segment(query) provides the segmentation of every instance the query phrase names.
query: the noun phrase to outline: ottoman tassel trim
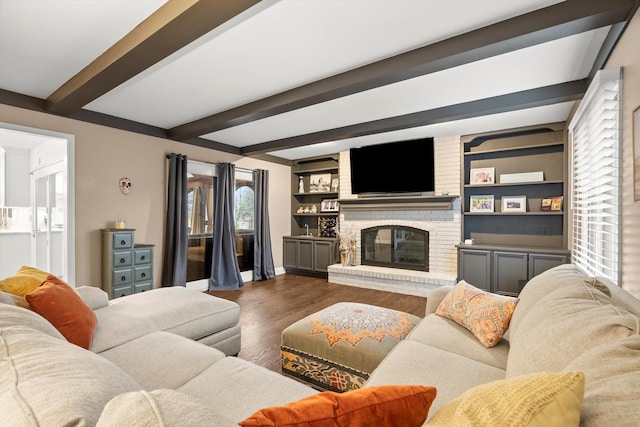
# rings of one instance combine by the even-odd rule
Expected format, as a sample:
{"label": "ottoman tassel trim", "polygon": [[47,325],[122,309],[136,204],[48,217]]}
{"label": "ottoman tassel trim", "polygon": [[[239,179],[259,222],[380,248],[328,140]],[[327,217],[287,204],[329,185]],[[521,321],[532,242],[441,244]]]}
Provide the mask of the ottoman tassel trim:
{"label": "ottoman tassel trim", "polygon": [[295,349],[284,346],[281,346],[282,368],[282,372],[310,385],[318,389],[339,392],[344,392],[350,390],[362,388],[368,379],[369,374]]}

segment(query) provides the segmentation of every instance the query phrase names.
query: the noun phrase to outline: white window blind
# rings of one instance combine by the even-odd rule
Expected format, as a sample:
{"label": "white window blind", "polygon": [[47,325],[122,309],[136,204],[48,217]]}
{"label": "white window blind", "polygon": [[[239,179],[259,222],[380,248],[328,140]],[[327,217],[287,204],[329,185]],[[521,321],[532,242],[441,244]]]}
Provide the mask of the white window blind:
{"label": "white window blind", "polygon": [[618,284],[619,277],[621,196],[620,125],[620,98],[621,70],[618,68],[599,71],[589,87],[585,96],[569,126],[571,146],[571,205],[572,213],[571,236],[571,251],[573,263],[592,275],[605,277]]}

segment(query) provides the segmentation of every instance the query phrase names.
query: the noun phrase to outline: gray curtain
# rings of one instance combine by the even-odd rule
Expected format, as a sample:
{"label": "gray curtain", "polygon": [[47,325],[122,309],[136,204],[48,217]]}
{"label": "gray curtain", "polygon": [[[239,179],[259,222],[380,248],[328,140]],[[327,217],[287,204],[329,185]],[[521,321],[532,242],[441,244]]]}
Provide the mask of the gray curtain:
{"label": "gray curtain", "polygon": [[268,171],[259,169],[253,172],[255,191],[255,215],[254,264],[254,280],[265,280],[275,277],[275,269],[273,261],[268,209]]}
{"label": "gray curtain", "polygon": [[169,164],[167,205],[163,262],[162,287],[186,286],[187,262],[187,240],[188,236],[187,219],[187,156],[172,153],[168,156]]}
{"label": "gray curtain", "polygon": [[209,280],[209,290],[237,290],[244,285],[240,272],[236,256],[235,227],[235,217],[234,213],[235,199],[235,166],[229,163],[217,164],[217,175],[215,187],[214,220],[213,241],[211,267],[211,276]]}

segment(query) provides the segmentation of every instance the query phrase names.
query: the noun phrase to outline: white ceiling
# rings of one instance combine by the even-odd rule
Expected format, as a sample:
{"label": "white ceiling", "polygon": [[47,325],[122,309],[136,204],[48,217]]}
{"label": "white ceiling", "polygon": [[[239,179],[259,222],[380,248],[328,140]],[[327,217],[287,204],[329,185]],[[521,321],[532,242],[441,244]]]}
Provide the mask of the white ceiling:
{"label": "white ceiling", "polygon": [[[309,84],[475,30],[548,7],[560,7],[561,0],[506,1],[502,0],[282,0],[262,1],[136,75],[82,105],[83,109],[167,130],[188,123]],[[458,135],[566,120],[573,103],[565,99],[514,111],[465,117],[351,138],[341,135],[336,141],[326,136],[299,138],[305,135],[450,106],[587,78],[611,27],[605,26],[529,44],[506,53],[478,56],[478,60],[360,91],[287,110],[227,124],[215,131],[199,133],[198,145],[206,145],[210,140],[242,153],[253,146],[291,138],[302,146],[276,145],[261,152],[288,160],[337,152],[355,146],[428,136]],[[60,87],[166,3],[159,0],[0,0],[0,90],[46,100]],[[567,0],[567,4],[581,6],[579,1]]]}

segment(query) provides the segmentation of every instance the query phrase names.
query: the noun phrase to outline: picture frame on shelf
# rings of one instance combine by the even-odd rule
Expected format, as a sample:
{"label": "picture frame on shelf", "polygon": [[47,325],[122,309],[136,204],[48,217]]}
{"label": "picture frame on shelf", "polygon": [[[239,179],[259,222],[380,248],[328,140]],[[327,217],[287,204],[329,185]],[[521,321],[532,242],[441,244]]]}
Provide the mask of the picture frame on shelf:
{"label": "picture frame on shelf", "polygon": [[541,206],[540,210],[543,211],[550,211],[551,209],[552,198],[550,197],[546,197],[541,200]]}
{"label": "picture frame on shelf", "polygon": [[525,212],[527,211],[526,200],[526,196],[503,196],[501,199],[502,204],[501,207],[501,211],[504,213]]}
{"label": "picture frame on shelf", "polygon": [[321,212],[335,212],[339,211],[339,204],[338,199],[323,199],[321,202]]}
{"label": "picture frame on shelf", "polygon": [[325,174],[314,174],[310,175],[310,181],[309,192],[329,192],[331,188],[331,176],[330,172]]}
{"label": "picture frame on shelf", "polygon": [[470,207],[469,212],[494,212],[494,195],[470,195]]}
{"label": "picture frame on shelf", "polygon": [[470,168],[470,174],[469,181],[470,185],[480,185],[495,184],[495,168],[490,167],[488,168]]}
{"label": "picture frame on shelf", "polygon": [[551,211],[562,211],[563,207],[563,197],[561,196],[556,196],[551,198],[550,212]]}
{"label": "picture frame on shelf", "polygon": [[632,118],[633,152],[633,156],[634,176],[634,201],[640,201],[640,105],[633,111]]}

